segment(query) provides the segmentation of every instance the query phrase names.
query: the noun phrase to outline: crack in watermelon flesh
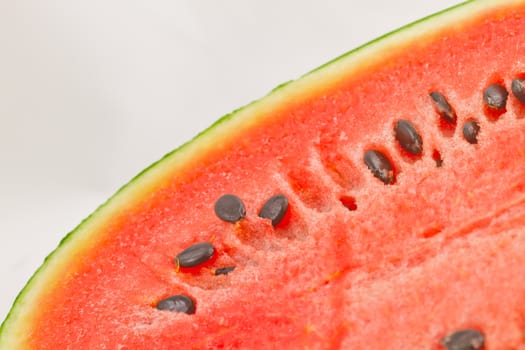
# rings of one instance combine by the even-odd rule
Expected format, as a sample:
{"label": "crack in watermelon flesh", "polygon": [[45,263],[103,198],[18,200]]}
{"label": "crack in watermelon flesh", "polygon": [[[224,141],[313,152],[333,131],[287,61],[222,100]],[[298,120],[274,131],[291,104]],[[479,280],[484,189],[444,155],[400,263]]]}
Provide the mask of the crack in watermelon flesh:
{"label": "crack in watermelon flesh", "polygon": [[[525,283],[520,280],[525,268],[525,108],[510,92],[511,80],[525,71],[525,4],[521,2],[480,2],[473,2],[409,28],[344,57],[272,93],[269,97],[235,114],[137,178],[63,242],[23,292],[1,330],[0,349],[172,349],[176,348],[389,349],[440,349],[439,338],[458,329],[475,328],[485,333],[486,349],[525,349]],[[177,272],[173,257],[196,242],[212,242],[216,255],[200,267]],[[401,150],[392,129],[399,118],[412,122],[424,141],[422,157],[413,157]],[[362,160],[367,149],[381,149],[392,162],[397,180],[388,186],[374,177]],[[226,192],[239,196],[246,206],[246,217],[234,224],[222,221],[214,214],[214,202]],[[483,89],[494,82],[500,82],[510,91],[506,111],[494,120],[483,107]],[[280,192],[288,198],[289,208],[284,220],[275,227],[257,215],[267,199]],[[155,303],[163,298],[180,293],[189,295],[197,303],[194,315],[156,310]],[[457,125],[444,131],[428,93],[434,91],[443,93],[457,113]],[[480,127],[476,145],[466,141],[461,131],[464,121],[476,118]],[[216,268],[235,266],[228,274],[214,275]],[[436,151],[443,163],[436,167]]]}

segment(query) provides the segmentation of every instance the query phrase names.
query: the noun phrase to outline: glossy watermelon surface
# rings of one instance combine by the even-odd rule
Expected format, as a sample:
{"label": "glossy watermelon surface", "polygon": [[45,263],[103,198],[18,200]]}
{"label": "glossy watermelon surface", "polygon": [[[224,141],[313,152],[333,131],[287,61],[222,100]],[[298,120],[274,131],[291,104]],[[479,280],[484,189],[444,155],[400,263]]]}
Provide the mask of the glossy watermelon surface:
{"label": "glossy watermelon surface", "polygon": [[[65,238],[21,293],[0,332],[0,349],[232,349],[525,349],[525,287],[520,278],[525,270],[525,94],[523,89],[525,41],[525,1],[472,1],[414,24],[349,53],[225,117],[202,134],[141,173]],[[163,308],[165,298],[178,297],[171,311]],[[267,208],[268,200],[277,195],[282,201]],[[229,203],[220,202],[224,195],[231,195]],[[468,330],[461,339],[455,332]]]}

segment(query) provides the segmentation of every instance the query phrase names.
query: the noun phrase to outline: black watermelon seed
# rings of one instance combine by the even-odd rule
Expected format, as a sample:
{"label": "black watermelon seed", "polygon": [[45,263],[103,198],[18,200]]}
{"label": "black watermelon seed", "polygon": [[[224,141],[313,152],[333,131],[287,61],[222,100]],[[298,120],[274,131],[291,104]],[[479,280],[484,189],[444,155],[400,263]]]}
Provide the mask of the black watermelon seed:
{"label": "black watermelon seed", "polygon": [[450,105],[444,95],[439,92],[431,92],[429,95],[433,102],[434,107],[438,114],[446,121],[450,123],[455,124],[457,119],[457,116],[454,110]]}
{"label": "black watermelon seed", "polygon": [[163,310],[177,312],[182,312],[188,314],[195,314],[195,305],[193,300],[189,297],[185,295],[175,295],[159,301],[155,307],[159,310]]}
{"label": "black watermelon seed", "polygon": [[525,79],[521,78],[517,78],[512,81],[511,88],[511,90],[514,95],[520,102],[525,104]]}
{"label": "black watermelon seed", "polygon": [[491,110],[500,111],[505,110],[507,101],[508,93],[504,86],[497,84],[490,84],[485,90],[483,94],[484,104],[485,102],[486,107]]}
{"label": "black watermelon seed", "polygon": [[401,119],[397,121],[394,128],[396,141],[397,140],[402,148],[408,152],[416,156],[422,154],[422,141],[421,137],[416,130],[413,124],[409,121]]}
{"label": "black watermelon seed", "polygon": [[277,194],[268,199],[260,211],[259,216],[262,218],[270,219],[274,227],[282,220],[285,215],[288,208],[288,201],[286,197],[282,194]]}
{"label": "black watermelon seed", "polygon": [[484,344],[484,335],[479,331],[475,329],[463,329],[450,334],[446,336],[441,339],[440,344],[448,350],[479,350],[483,348]]}
{"label": "black watermelon seed", "polygon": [[203,242],[199,243],[196,243],[185,249],[176,256],[175,262],[178,266],[186,268],[193,267],[197,266],[209,260],[213,255],[215,251],[213,245],[208,242]]}
{"label": "black watermelon seed", "polygon": [[392,165],[387,157],[381,152],[377,150],[367,150],[364,156],[364,161],[373,174],[385,184],[391,184],[395,182],[395,176]]}
{"label": "black watermelon seed", "polygon": [[469,143],[473,144],[477,144],[478,140],[477,139],[478,132],[479,134],[480,127],[477,121],[473,120],[472,120],[465,122],[465,123],[463,127],[463,134],[465,138]]}
{"label": "black watermelon seed", "polygon": [[234,223],[238,221],[243,218],[246,214],[245,206],[239,197],[231,194],[225,194],[216,201],[214,209],[217,216],[221,219],[228,222]]}
{"label": "black watermelon seed", "polygon": [[216,269],[215,271],[215,275],[226,275],[231,272],[235,269],[235,266],[228,266],[230,267],[225,267]]}

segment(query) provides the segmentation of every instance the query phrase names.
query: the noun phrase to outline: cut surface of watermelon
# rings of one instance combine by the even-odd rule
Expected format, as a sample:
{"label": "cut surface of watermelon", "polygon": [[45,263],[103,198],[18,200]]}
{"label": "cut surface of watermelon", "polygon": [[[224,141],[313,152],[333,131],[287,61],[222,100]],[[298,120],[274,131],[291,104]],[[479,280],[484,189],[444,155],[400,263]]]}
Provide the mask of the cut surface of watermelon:
{"label": "cut surface of watermelon", "polygon": [[[413,24],[343,56],[293,82],[280,87],[267,96],[227,116],[193,140],[144,171],[66,237],[22,291],[0,331],[0,349],[286,348],[399,349],[442,349],[457,330],[474,330],[471,348],[480,348],[479,333],[486,349],[525,349],[525,285],[518,279],[525,267],[525,175],[525,109],[517,85],[525,75],[525,34],[520,29],[525,21],[525,1],[473,1]],[[231,194],[224,204],[218,199]],[[266,206],[269,198],[279,198]]]}

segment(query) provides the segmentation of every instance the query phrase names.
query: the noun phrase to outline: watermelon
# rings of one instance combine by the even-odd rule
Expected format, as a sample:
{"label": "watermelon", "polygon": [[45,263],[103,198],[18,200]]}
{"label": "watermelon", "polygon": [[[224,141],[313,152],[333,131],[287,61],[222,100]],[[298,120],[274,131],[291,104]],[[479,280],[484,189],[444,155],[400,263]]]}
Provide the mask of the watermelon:
{"label": "watermelon", "polygon": [[60,242],[21,292],[0,329],[0,349],[170,349],[251,348],[305,349],[525,349],[525,286],[518,278],[525,269],[525,169],[521,163],[525,154],[525,34],[520,29],[525,20],[525,1],[479,1],[466,3],[403,28],[340,57],[223,118],[195,138],[139,174]]}

